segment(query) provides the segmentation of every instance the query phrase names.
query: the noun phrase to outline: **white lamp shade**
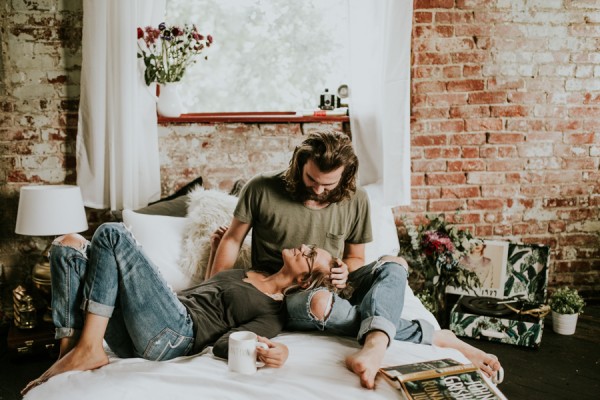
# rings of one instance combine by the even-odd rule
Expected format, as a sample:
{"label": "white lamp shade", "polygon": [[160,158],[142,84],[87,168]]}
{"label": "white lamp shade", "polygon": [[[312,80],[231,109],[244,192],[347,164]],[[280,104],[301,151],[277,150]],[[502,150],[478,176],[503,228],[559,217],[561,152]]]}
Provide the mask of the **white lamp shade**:
{"label": "white lamp shade", "polygon": [[33,236],[49,236],[80,232],[87,230],[88,226],[80,188],[72,185],[38,185],[21,187],[15,233]]}

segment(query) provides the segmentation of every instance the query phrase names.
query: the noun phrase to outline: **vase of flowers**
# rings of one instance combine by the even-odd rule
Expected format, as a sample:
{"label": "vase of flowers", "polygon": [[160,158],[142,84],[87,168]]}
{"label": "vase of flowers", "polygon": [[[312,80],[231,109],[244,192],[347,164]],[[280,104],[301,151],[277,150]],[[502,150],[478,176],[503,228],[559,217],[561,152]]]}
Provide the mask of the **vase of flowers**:
{"label": "vase of flowers", "polygon": [[456,228],[448,223],[444,214],[433,216],[426,216],[424,222],[417,225],[403,218],[405,234],[400,235],[400,255],[407,260],[411,269],[410,282],[418,295],[430,299],[433,303],[433,312],[442,327],[447,326],[448,318],[446,304],[446,286],[453,286],[467,291],[479,285],[479,280],[476,273],[461,267],[459,260],[469,252],[473,238],[469,231]]}
{"label": "vase of flowers", "polygon": [[138,58],[143,59],[145,84],[149,86],[157,82],[160,86],[158,104],[158,111],[162,116],[177,117],[182,113],[183,107],[179,98],[177,85],[172,85],[181,81],[188,66],[196,62],[199,55],[214,43],[212,36],[199,33],[195,25],[169,26],[163,22],[156,27],[137,28]]}

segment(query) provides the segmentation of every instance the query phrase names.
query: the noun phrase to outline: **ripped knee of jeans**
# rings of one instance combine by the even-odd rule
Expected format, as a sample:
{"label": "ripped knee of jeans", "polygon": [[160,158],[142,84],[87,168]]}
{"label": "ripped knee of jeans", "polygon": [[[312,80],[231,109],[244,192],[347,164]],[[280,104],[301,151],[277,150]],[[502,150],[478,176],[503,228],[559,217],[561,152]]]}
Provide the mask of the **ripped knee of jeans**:
{"label": "ripped knee of jeans", "polygon": [[333,304],[333,294],[325,289],[319,290],[313,293],[309,300],[310,306],[310,312],[313,317],[320,322],[325,322],[330,315]]}
{"label": "ripped knee of jeans", "polygon": [[86,254],[86,251],[89,244],[89,241],[79,234],[75,233],[63,235],[55,239],[52,244],[56,246],[70,247],[78,251],[84,255]]}

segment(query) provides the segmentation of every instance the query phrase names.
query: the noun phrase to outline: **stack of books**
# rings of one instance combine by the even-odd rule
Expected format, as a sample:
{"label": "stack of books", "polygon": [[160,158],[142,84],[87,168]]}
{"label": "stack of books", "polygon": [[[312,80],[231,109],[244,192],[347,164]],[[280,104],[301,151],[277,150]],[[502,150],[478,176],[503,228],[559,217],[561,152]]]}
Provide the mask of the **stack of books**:
{"label": "stack of books", "polygon": [[464,364],[449,358],[436,360],[381,368],[380,371],[387,381],[397,388],[402,398],[409,400],[448,399],[471,399],[475,400],[486,399],[506,400],[506,398],[489,379],[485,378],[474,364]]}

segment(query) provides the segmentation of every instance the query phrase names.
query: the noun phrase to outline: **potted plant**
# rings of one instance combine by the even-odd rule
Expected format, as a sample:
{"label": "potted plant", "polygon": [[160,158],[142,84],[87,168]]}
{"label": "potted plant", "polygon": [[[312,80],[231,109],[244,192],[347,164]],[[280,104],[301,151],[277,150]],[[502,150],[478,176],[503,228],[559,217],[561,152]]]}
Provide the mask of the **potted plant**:
{"label": "potted plant", "polygon": [[575,331],[578,315],[582,313],[585,302],[576,289],[572,289],[567,287],[557,289],[550,297],[549,304],[552,311],[553,330],[557,333],[565,335],[572,335]]}

